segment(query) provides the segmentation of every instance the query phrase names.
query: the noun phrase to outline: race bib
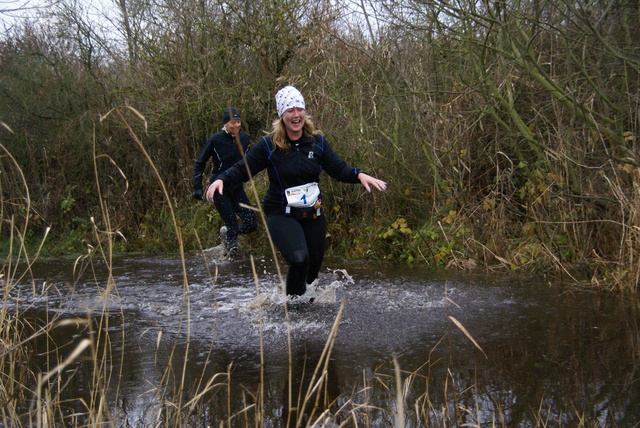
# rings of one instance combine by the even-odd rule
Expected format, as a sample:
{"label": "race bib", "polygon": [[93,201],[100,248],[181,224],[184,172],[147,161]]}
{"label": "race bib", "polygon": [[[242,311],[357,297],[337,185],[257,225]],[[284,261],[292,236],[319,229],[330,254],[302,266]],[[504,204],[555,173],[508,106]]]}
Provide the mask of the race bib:
{"label": "race bib", "polygon": [[289,188],[285,190],[288,206],[296,208],[310,207],[315,205],[320,195],[319,184],[314,182],[303,185]]}

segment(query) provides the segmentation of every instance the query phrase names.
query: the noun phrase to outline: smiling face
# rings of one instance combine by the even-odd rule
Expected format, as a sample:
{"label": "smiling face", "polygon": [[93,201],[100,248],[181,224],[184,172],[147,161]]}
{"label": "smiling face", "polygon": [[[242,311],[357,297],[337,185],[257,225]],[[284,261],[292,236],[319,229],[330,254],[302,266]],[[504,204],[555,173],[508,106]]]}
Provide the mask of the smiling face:
{"label": "smiling face", "polygon": [[225,128],[227,132],[233,135],[237,135],[240,130],[241,126],[241,120],[237,119],[233,119],[231,120],[225,124]]}
{"label": "smiling face", "polygon": [[286,110],[282,115],[282,119],[288,136],[290,140],[298,140],[302,135],[303,130],[305,122],[305,109],[298,107],[294,107]]}

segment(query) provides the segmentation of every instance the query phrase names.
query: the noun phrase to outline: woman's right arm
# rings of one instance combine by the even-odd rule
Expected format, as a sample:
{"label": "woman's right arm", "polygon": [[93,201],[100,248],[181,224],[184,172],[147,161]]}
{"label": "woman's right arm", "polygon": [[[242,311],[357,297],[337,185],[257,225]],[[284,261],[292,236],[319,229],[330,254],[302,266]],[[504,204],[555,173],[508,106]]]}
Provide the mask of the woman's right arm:
{"label": "woman's right arm", "polygon": [[219,179],[217,179],[212,183],[211,183],[207,190],[206,195],[206,200],[213,203],[213,199],[216,192],[220,194],[224,193],[223,192],[224,184],[223,180]]}

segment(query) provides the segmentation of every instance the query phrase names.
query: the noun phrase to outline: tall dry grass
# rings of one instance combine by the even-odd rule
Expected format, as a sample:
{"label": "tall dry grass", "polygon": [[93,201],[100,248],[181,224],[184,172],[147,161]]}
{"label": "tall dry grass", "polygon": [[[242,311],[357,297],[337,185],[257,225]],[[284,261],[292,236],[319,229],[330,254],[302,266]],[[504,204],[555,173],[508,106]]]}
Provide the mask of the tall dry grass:
{"label": "tall dry grass", "polygon": [[[7,108],[2,126],[0,233],[7,244],[1,271],[0,346],[0,413],[4,426],[119,426],[129,421],[119,391],[120,371],[126,355],[116,364],[108,330],[127,335],[122,311],[117,322],[108,303],[119,298],[114,278],[94,282],[101,303],[79,318],[63,319],[45,307],[43,316],[21,298],[19,285],[30,282],[30,266],[41,257],[41,249],[51,243],[50,224],[57,244],[70,235],[63,248],[80,254],[73,268],[87,275],[98,262],[112,271],[114,251],[146,248],[179,252],[183,264],[181,274],[184,346],[173,345],[168,361],[182,361],[179,372],[168,362],[159,381],[148,388],[155,398],[141,425],[189,426],[207,415],[211,402],[223,402],[226,415],[216,422],[226,426],[261,426],[266,419],[264,383],[248,394],[240,410],[232,403],[233,371],[201,376],[194,385],[185,379],[191,317],[184,256],[186,239],[192,250],[208,246],[209,235],[201,243],[191,223],[195,209],[189,200],[193,159],[223,107],[232,102],[243,112],[248,131],[257,138],[273,117],[272,91],[285,82],[300,86],[314,115],[336,150],[354,164],[390,182],[389,192],[364,199],[355,188],[326,182],[331,251],[351,257],[367,257],[456,268],[545,273],[601,289],[636,294],[640,275],[638,124],[638,11],[622,1],[578,6],[576,2],[556,0],[541,12],[536,2],[497,2],[477,10],[477,1],[462,1],[456,9],[448,2],[391,2],[378,32],[365,36],[339,23],[338,14],[304,15],[308,25],[269,19],[272,2],[247,2],[248,20],[238,8],[233,26],[195,5],[161,17],[147,39],[131,40],[135,61],[117,57],[96,65],[91,48],[109,44],[84,31],[39,32],[34,28],[2,42],[3,105]],[[312,381],[298,388],[292,375],[288,383],[289,422],[307,427],[326,418],[342,426],[374,426],[380,413],[388,424],[450,426],[469,414],[479,421],[478,409],[460,405],[460,396],[474,404],[473,390],[457,390],[454,373],[443,383],[440,403],[432,400],[433,378],[419,370],[405,372],[396,359],[376,373],[374,385],[364,381],[340,401],[317,402],[318,393],[331,382],[329,364],[339,316],[317,366],[308,368]],[[71,387],[77,363],[91,368],[83,395]],[[70,327],[83,334],[62,348],[47,339]],[[31,281],[33,297],[69,291]],[[542,397],[535,426],[554,426],[561,422],[544,419]],[[78,17],[58,21],[69,30],[86,28]],[[31,364],[41,342],[48,344],[41,367]],[[205,31],[179,31],[197,20]],[[578,426],[592,426],[590,418],[577,413]],[[410,386],[420,383],[426,392],[415,397]],[[372,397],[388,395],[383,410]],[[252,188],[254,200],[259,201],[260,180]],[[414,8],[409,16],[394,12],[402,7]],[[277,28],[300,28],[300,34],[281,32]],[[497,412],[492,426],[506,426]],[[127,99],[133,107],[111,109]],[[80,37],[60,40],[59,33]]]}
{"label": "tall dry grass", "polygon": [[[2,266],[2,306],[0,312],[0,415],[5,426],[87,426],[159,426],[186,427],[206,425],[226,427],[277,425],[290,427],[421,426],[510,426],[499,406],[487,420],[486,409],[478,401],[476,386],[461,388],[456,374],[446,369],[447,377],[436,382],[432,369],[447,362],[427,356],[423,366],[409,371],[402,368],[401,357],[390,357],[388,364],[377,368],[371,377],[363,373],[362,382],[335,393],[331,358],[343,310],[342,304],[319,356],[300,372],[290,371],[282,402],[275,401],[264,376],[265,361],[262,352],[258,386],[251,388],[236,384],[231,364],[226,371],[210,373],[206,370],[187,379],[191,325],[189,285],[183,255],[181,280],[183,285],[180,331],[167,351],[161,350],[162,331],[158,331],[153,350],[161,376],[147,387],[146,395],[151,397],[145,414],[135,421],[128,411],[127,397],[121,394],[122,368],[127,362],[127,349],[114,352],[114,342],[123,342],[127,333],[126,316],[118,296],[118,286],[112,274],[115,264],[113,256],[114,241],[124,238],[122,232],[112,227],[108,199],[102,197],[100,177],[96,166],[96,191],[101,202],[102,217],[92,219],[93,239],[87,243],[87,252],[73,261],[74,275],[93,278],[97,303],[86,310],[86,316],[67,318],[50,306],[27,302],[24,283],[31,296],[65,296],[74,292],[73,285],[40,284],[30,280],[30,268],[41,256],[28,254],[24,245],[29,223],[4,221],[3,226],[10,230],[13,244]],[[105,115],[104,121],[113,120],[128,128],[136,145],[132,150],[146,151],[145,145],[131,125],[133,121],[145,122],[144,116],[129,107]],[[565,419],[549,419],[541,396],[540,408],[532,412],[533,427],[556,426]],[[452,329],[465,335],[478,351],[479,358],[486,358],[485,352],[462,323],[450,316]],[[571,418],[579,428],[593,425],[593,417],[576,412]],[[96,150],[93,157],[96,163],[108,160],[117,172],[118,165]],[[287,328],[289,366],[294,367],[291,337]],[[162,188],[162,175],[148,157],[149,166]],[[94,275],[98,264],[107,270],[106,280]],[[279,405],[284,410],[278,421],[269,412]],[[178,221],[173,221],[176,239],[180,243],[181,231]],[[165,189],[163,201],[171,211],[171,200]],[[207,266],[215,266],[203,250],[202,256]],[[255,291],[259,296],[258,277],[254,264]],[[290,326],[288,307],[285,302],[285,325]],[[19,166],[13,162],[13,175],[21,176]],[[211,283],[215,288],[216,270],[211,273]],[[62,330],[65,341],[54,340]],[[28,185],[23,179],[22,187],[28,196]],[[447,342],[445,335],[434,349]],[[5,159],[13,159],[3,147]],[[237,389],[243,389],[238,401]],[[282,294],[285,286],[280,278]]]}

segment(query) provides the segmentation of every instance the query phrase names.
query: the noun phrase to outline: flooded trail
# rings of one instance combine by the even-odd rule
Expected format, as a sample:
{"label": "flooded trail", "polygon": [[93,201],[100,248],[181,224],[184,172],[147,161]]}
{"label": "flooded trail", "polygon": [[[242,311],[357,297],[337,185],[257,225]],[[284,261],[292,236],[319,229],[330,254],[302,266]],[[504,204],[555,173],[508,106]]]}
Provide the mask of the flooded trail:
{"label": "flooded trail", "polygon": [[[108,389],[129,423],[145,427],[152,410],[158,406],[157,394],[184,385],[186,399],[195,395],[205,380],[230,372],[232,381],[226,381],[234,410],[264,387],[265,426],[281,426],[290,378],[306,379],[322,355],[334,324],[339,321],[329,360],[324,362],[335,407],[367,403],[366,426],[391,426],[395,406],[395,363],[401,372],[407,400],[407,426],[422,426],[415,402],[428,402],[428,416],[422,417],[435,423],[451,417],[446,410],[452,403],[473,410],[454,419],[487,427],[498,414],[508,426],[535,426],[541,416],[565,424],[577,420],[579,414],[603,423],[616,421],[620,426],[632,426],[640,420],[640,306],[637,300],[574,290],[534,281],[495,279],[488,276],[457,276],[421,268],[328,260],[316,286],[311,287],[301,301],[290,301],[286,309],[273,260],[256,259],[257,286],[250,259],[206,265],[201,257],[186,258],[186,277],[180,259],[174,257],[118,257],[109,270],[103,263],[78,266],[61,258],[35,264],[30,277],[25,277],[12,292],[12,301],[16,306],[39,317],[58,315],[64,318],[104,316],[93,333],[73,326],[55,329],[50,337],[62,350],[72,347],[77,338],[96,333],[95,330],[108,332],[112,380]],[[206,424],[216,424],[229,413],[229,399],[213,394],[207,403]],[[35,363],[44,371],[52,364],[43,351]],[[78,377],[76,388],[81,392],[90,388]]]}

